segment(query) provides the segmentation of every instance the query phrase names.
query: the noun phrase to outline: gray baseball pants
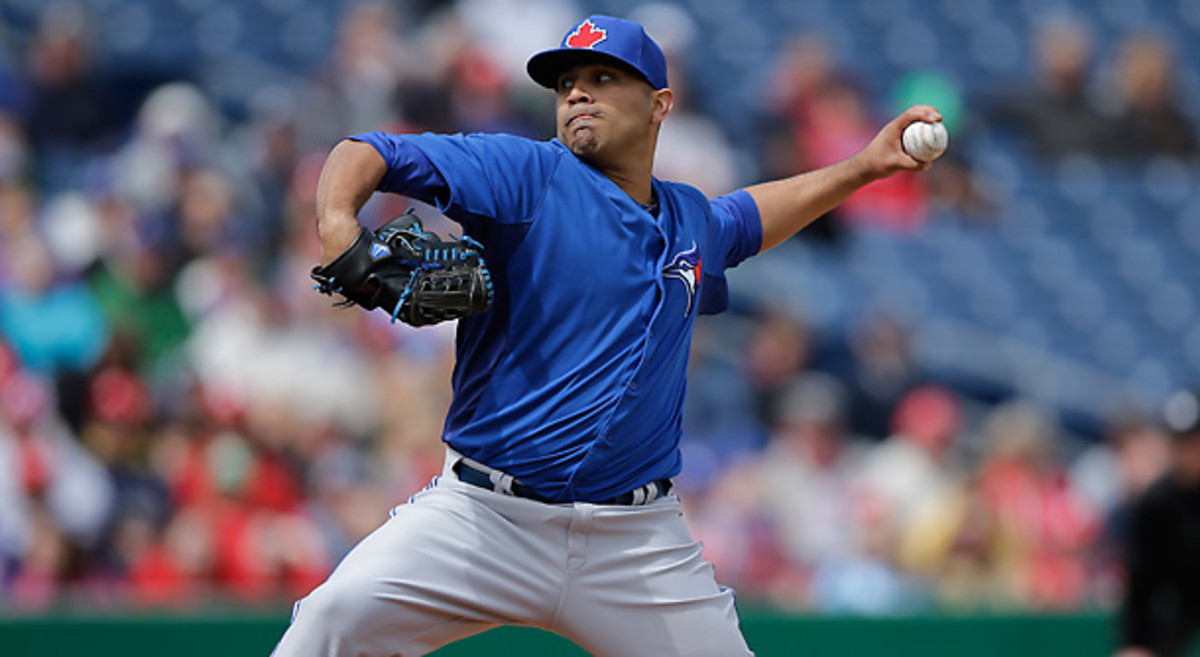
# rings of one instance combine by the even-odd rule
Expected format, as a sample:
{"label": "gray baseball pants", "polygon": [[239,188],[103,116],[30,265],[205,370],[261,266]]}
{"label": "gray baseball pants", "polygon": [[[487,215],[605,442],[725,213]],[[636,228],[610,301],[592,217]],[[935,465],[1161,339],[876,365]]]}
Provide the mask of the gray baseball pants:
{"label": "gray baseball pants", "polygon": [[451,469],[455,455],[450,454],[444,474],[408,502],[393,509],[388,520],[354,548],[323,584],[295,605],[292,623],[274,651],[273,657],[382,657],[423,655],[453,641],[505,624],[536,626],[559,633],[598,657],[684,656],[689,657],[730,657],[752,655],[739,630],[732,591],[719,586],[683,521],[678,498],[671,494],[640,506],[614,506],[583,503],[547,504],[487,490],[459,481]]}

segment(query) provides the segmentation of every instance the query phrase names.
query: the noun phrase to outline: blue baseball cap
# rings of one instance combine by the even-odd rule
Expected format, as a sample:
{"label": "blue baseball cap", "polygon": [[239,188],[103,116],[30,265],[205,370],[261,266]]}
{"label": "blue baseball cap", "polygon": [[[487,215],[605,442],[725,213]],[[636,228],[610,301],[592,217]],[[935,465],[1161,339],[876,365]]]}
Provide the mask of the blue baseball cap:
{"label": "blue baseball cap", "polygon": [[636,22],[604,15],[592,15],[573,27],[564,37],[560,47],[540,52],[531,57],[527,63],[527,72],[538,85],[553,89],[557,87],[558,75],[581,62],[607,60],[635,71],[656,89],[668,88],[666,60],[662,50],[646,33],[643,27]]}

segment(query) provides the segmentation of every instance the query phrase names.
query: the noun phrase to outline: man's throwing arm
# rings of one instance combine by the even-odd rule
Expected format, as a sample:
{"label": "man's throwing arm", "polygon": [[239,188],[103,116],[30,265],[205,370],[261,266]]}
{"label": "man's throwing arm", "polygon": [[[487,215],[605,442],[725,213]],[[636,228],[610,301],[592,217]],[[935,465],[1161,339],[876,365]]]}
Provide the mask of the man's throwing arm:
{"label": "man's throwing arm", "polygon": [[913,158],[903,151],[901,136],[905,127],[917,120],[932,122],[941,120],[941,114],[931,106],[918,105],[911,107],[883,127],[866,147],[850,158],[824,168],[746,188],[757,204],[762,223],[763,240],[761,252],[782,242],[840,204],[851,194],[865,185],[903,170],[922,171],[929,168],[929,164]]}

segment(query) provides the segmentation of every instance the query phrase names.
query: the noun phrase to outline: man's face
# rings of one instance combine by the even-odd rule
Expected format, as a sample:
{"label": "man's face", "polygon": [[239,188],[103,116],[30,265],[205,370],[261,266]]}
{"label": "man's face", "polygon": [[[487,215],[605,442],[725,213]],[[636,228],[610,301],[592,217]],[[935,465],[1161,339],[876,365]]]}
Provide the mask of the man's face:
{"label": "man's face", "polygon": [[612,164],[615,157],[652,145],[655,128],[669,110],[669,91],[657,91],[635,74],[619,67],[600,63],[589,63],[573,67],[559,76],[557,87],[557,135],[559,140],[580,158],[595,164]]}

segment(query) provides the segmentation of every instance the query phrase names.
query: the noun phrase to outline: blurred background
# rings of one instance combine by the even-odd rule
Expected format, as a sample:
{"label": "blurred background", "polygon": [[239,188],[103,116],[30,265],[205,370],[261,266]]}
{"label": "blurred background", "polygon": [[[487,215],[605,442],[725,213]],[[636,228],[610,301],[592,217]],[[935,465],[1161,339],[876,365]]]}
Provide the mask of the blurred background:
{"label": "blurred background", "polygon": [[[1,0],[0,10],[0,615],[35,617],[68,609],[189,610],[229,604],[279,612],[320,582],[346,550],[441,468],[440,422],[448,402],[454,328],[408,329],[378,314],[332,309],[307,278],[317,256],[312,199],[323,158],[340,137],[362,131],[503,131],[545,140],[553,134],[553,97],[524,76],[524,61],[590,12],[640,19],[668,54],[678,105],[664,128],[655,173],[717,193],[830,164],[855,152],[890,118],[913,102],[936,105],[950,130],[950,150],[926,175],[901,174],[865,189],[796,238],[730,273],[733,309],[697,323],[691,366],[680,484],[689,522],[721,580],[745,599],[791,613],[866,616],[970,612],[1063,613],[1113,610],[1122,589],[1121,531],[1128,503],[1167,468],[1170,452],[1156,421],[1159,405],[1175,387],[1200,383],[1200,2],[1192,0],[699,0],[653,3],[616,0]],[[364,210],[363,222],[377,226],[411,203],[381,196]]]}

